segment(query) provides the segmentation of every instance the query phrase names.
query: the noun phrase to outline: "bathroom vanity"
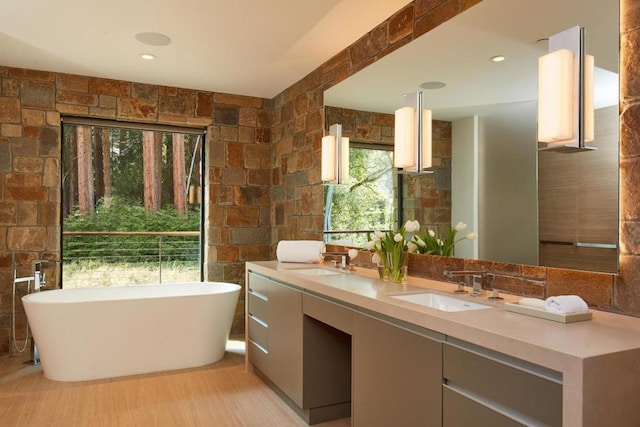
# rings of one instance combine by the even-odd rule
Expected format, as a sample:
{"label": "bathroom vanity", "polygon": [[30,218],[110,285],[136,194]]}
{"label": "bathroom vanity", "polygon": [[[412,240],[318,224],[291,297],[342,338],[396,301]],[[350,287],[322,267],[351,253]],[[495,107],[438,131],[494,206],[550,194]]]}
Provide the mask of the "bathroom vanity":
{"label": "bathroom vanity", "polygon": [[[490,302],[486,297],[453,296],[454,284],[410,277],[408,286],[380,281],[372,271],[343,272],[327,266],[266,262],[246,263],[247,366],[259,375],[309,424],[350,416],[354,426],[374,426],[555,425],[559,426],[640,425],[640,408],[636,403],[640,390],[640,319],[596,311],[592,320],[567,325],[505,311],[503,303]],[[447,311],[398,299],[397,295],[412,295],[426,292],[462,300],[470,309]],[[519,299],[506,296],[507,301]]]}

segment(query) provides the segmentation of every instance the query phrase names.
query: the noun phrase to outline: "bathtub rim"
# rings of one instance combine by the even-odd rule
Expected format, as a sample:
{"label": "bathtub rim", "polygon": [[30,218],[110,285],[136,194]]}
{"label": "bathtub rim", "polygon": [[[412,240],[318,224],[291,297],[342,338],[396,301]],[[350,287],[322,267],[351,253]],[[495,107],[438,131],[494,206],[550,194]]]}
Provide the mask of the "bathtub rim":
{"label": "bathtub rim", "polygon": [[[240,292],[242,287],[238,284],[227,282],[219,282],[206,281],[202,282],[174,282],[108,286],[100,286],[73,288],[52,289],[29,293],[21,298],[23,304],[79,304],[89,302],[103,301],[142,300],[164,298],[193,297],[200,297],[220,294]],[[178,290],[183,286],[198,285],[204,292],[182,293],[177,292],[162,294],[155,294],[152,292],[135,295],[125,295],[126,292],[132,293],[144,290],[153,291],[153,287],[157,288],[170,286]],[[82,294],[83,298],[73,299],[63,299],[59,295],[64,293],[68,295],[78,294]],[[95,294],[105,294],[111,290],[111,295],[104,296],[100,298],[95,298]],[[206,289],[205,286],[210,286],[215,284],[215,288]],[[88,295],[94,293],[94,299]]]}

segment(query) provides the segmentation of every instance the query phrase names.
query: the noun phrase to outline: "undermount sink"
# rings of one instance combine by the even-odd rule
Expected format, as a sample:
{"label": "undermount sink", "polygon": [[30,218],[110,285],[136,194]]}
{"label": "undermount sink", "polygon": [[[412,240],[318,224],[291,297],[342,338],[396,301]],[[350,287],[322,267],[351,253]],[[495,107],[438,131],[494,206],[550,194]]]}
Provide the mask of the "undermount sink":
{"label": "undermount sink", "polygon": [[424,293],[407,294],[397,295],[391,295],[391,297],[397,299],[443,311],[451,312],[466,311],[493,308],[492,306],[473,302],[440,294],[426,292]]}
{"label": "undermount sink", "polygon": [[342,274],[346,272],[341,270],[328,268],[316,267],[311,268],[298,268],[290,270],[290,271],[301,274],[305,275],[314,276],[318,276],[333,275]]}

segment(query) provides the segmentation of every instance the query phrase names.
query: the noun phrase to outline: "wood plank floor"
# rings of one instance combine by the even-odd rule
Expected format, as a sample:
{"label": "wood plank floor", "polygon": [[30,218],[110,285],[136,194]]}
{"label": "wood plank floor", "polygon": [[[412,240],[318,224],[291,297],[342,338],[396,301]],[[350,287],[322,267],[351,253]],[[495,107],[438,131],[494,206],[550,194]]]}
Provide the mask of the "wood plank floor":
{"label": "wood plank floor", "polygon": [[[59,382],[45,379],[40,366],[34,366],[18,358],[0,359],[0,423],[3,427],[16,426],[133,426],[137,427],[156,426],[217,426],[295,427],[307,425],[285,404],[253,373],[244,371],[244,349],[235,341],[230,341],[230,345],[224,358],[219,362],[200,368],[169,372],[81,382]],[[317,425],[323,427],[345,427],[350,425],[350,420],[346,419]]]}

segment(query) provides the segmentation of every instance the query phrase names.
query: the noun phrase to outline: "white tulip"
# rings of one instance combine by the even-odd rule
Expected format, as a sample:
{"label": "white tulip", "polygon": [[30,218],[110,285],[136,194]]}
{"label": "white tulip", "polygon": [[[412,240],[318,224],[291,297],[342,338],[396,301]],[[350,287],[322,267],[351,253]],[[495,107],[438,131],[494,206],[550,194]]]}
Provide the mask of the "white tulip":
{"label": "white tulip", "polygon": [[418,246],[414,243],[412,242],[408,242],[407,247],[408,245],[408,251],[409,253],[413,253],[417,252],[418,248]]}
{"label": "white tulip", "polygon": [[372,255],[371,261],[372,259],[372,263],[380,264],[381,260],[377,252]]}
{"label": "white tulip", "polygon": [[374,232],[374,236],[378,239],[380,239],[384,237],[384,232],[383,232],[379,230],[375,230]]}
{"label": "white tulip", "polygon": [[444,246],[444,242],[440,239],[437,239],[437,242],[439,246]]}
{"label": "white tulip", "polygon": [[359,255],[359,251],[356,249],[349,249],[348,251],[348,255],[350,259],[354,259],[355,258]]}
{"label": "white tulip", "polygon": [[455,230],[459,232],[460,231],[464,230],[467,226],[466,224],[461,221],[459,222],[458,222],[454,228],[455,228]]}
{"label": "white tulip", "polygon": [[415,232],[419,230],[420,226],[419,222],[416,220],[408,220],[405,224],[405,230],[408,232]]}
{"label": "white tulip", "polygon": [[434,237],[435,237],[435,232],[433,230],[429,229],[428,232],[429,236]]}
{"label": "white tulip", "polygon": [[394,236],[394,241],[396,242],[400,242],[404,240],[404,238],[402,234],[398,233],[397,232]]}
{"label": "white tulip", "polygon": [[478,238],[478,234],[474,232],[469,232],[464,238],[468,240],[474,240]]}
{"label": "white tulip", "polygon": [[373,241],[368,241],[365,245],[365,249],[370,250],[374,249],[376,242],[376,241],[371,240]]}
{"label": "white tulip", "polygon": [[426,244],[420,237],[416,236],[414,236],[414,240],[417,245],[425,248]]}

